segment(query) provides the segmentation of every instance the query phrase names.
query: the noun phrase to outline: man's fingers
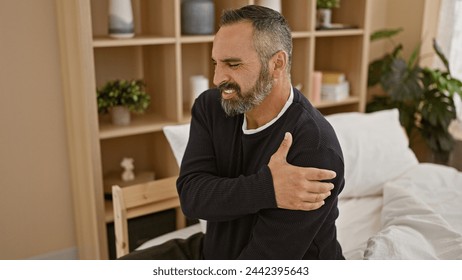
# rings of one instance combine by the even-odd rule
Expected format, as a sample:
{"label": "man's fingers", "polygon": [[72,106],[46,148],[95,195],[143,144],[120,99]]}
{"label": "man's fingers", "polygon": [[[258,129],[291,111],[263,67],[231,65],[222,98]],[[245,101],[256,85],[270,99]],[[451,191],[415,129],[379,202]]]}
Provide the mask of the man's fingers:
{"label": "man's fingers", "polygon": [[320,202],[311,203],[307,202],[302,204],[301,209],[298,210],[309,211],[319,209],[321,207],[325,204],[324,201],[320,201]]}
{"label": "man's fingers", "polygon": [[291,133],[287,132],[286,132],[283,140],[281,143],[280,147],[278,149],[275,153],[274,155],[275,155],[279,158],[284,160],[285,162],[289,150],[292,144],[292,137]]}
{"label": "man's fingers", "polygon": [[336,177],[336,173],[334,171],[323,169],[314,168],[308,167],[309,168],[305,168],[305,179],[310,180],[318,181],[329,180],[333,179]]}
{"label": "man's fingers", "polygon": [[312,203],[324,201],[325,199],[331,195],[331,193],[329,190],[328,192],[320,193],[306,193],[305,197],[303,199],[304,202]]}

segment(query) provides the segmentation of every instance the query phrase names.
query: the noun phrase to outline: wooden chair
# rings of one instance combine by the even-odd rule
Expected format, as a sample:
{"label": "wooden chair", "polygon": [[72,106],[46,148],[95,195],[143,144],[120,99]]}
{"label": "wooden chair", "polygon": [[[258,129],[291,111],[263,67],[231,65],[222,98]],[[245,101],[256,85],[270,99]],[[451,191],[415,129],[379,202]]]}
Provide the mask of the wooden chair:
{"label": "wooden chair", "polygon": [[177,177],[170,177],[164,179],[152,181],[147,183],[138,184],[121,188],[122,187],[116,185],[112,187],[112,192],[114,215],[115,238],[116,248],[116,256],[118,258],[129,253],[128,219],[175,208],[176,212],[176,229],[184,228],[186,224],[186,220],[181,210],[178,196],[176,188],[176,181]]}

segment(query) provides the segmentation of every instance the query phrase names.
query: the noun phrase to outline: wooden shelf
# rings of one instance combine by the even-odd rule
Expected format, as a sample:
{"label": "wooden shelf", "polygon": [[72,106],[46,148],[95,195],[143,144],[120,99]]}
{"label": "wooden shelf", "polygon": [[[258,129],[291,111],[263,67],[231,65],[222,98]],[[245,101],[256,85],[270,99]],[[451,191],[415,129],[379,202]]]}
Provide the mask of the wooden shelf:
{"label": "wooden shelf", "polygon": [[163,37],[141,36],[136,36],[132,38],[126,39],[118,39],[112,38],[108,36],[98,36],[93,38],[93,47],[97,48],[110,47],[133,46],[153,45],[168,44],[172,44],[176,43],[176,38],[172,37]]}
{"label": "wooden shelf", "polygon": [[[133,0],[133,6],[136,37],[128,39],[115,39],[108,36],[108,0],[67,0],[57,2],[62,59],[66,102],[70,113],[70,146],[74,193],[79,194],[76,198],[75,212],[83,217],[78,220],[78,237],[83,245],[78,248],[86,258],[105,258],[107,249],[106,223],[112,221],[112,203],[103,199],[103,175],[118,169],[121,157],[128,156],[134,157],[137,170],[148,170],[154,172],[159,179],[177,176],[179,170],[168,142],[162,132],[164,126],[189,122],[191,105],[189,77],[195,75],[204,75],[212,82],[214,72],[210,57],[214,35],[181,36],[181,0]],[[350,111],[364,111],[366,102],[369,29],[369,3],[373,0],[355,0],[343,1],[341,7],[334,11],[332,21],[349,24],[359,28],[336,30],[315,30],[316,0],[281,0],[282,11],[293,31],[293,59],[291,77],[293,85],[302,85],[302,93],[310,99],[313,71],[342,71],[349,81],[351,97],[341,101],[324,101],[313,105],[326,114]],[[135,79],[141,79],[146,83],[152,102],[148,112],[144,115],[134,115],[130,125],[123,127],[113,125],[104,117],[97,114],[95,89],[113,79]],[[256,0],[214,0],[217,21],[223,9],[238,8],[247,4],[255,4]]]}
{"label": "wooden shelf", "polygon": [[343,100],[337,101],[322,101],[317,103],[313,103],[314,106],[319,109],[334,107],[338,107],[346,105],[356,104],[360,102],[360,98],[355,96],[351,96]]}
{"label": "wooden shelf", "polygon": [[157,115],[150,114],[146,115],[132,116],[132,119],[130,125],[124,126],[120,126],[111,124],[107,119],[100,121],[100,139],[106,139],[126,136],[138,134],[148,133],[162,131],[163,126],[177,124],[177,121],[172,121]]}
{"label": "wooden shelf", "polygon": [[212,35],[208,35],[210,36],[184,36],[180,37],[180,43],[208,43],[213,42],[214,36]]}
{"label": "wooden shelf", "polygon": [[313,33],[308,31],[304,32],[299,31],[297,32],[292,32],[292,35],[293,39],[305,38],[309,38],[313,36],[312,35]]}
{"label": "wooden shelf", "polygon": [[353,36],[364,35],[364,30],[362,29],[343,29],[341,30],[319,30],[315,32],[315,36],[318,37],[330,37],[349,36]]}

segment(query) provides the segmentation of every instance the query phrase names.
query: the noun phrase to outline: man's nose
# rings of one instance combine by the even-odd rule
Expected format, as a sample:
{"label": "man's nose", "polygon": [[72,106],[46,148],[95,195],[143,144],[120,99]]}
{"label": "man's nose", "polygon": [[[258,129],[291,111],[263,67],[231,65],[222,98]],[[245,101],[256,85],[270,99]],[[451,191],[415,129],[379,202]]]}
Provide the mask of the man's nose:
{"label": "man's nose", "polygon": [[218,87],[221,84],[229,81],[229,76],[223,68],[217,65],[215,68],[213,80],[214,85]]}

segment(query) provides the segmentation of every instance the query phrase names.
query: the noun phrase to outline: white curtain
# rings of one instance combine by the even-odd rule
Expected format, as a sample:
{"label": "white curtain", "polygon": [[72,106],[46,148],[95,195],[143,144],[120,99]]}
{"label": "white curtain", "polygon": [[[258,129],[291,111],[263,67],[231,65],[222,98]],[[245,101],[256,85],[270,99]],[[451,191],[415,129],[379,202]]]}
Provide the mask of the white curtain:
{"label": "white curtain", "polygon": [[437,41],[441,46],[445,55],[447,56],[450,62],[451,71],[454,76],[462,80],[462,0],[442,0],[441,5],[437,37]]}
{"label": "white curtain", "polygon": [[[442,49],[443,52],[448,59],[452,76],[462,81],[462,0],[442,0],[440,9],[438,31],[437,36],[437,40]],[[455,99],[458,118],[458,123],[462,125],[462,102],[458,95]],[[440,60],[434,62],[436,67],[442,67]]]}

